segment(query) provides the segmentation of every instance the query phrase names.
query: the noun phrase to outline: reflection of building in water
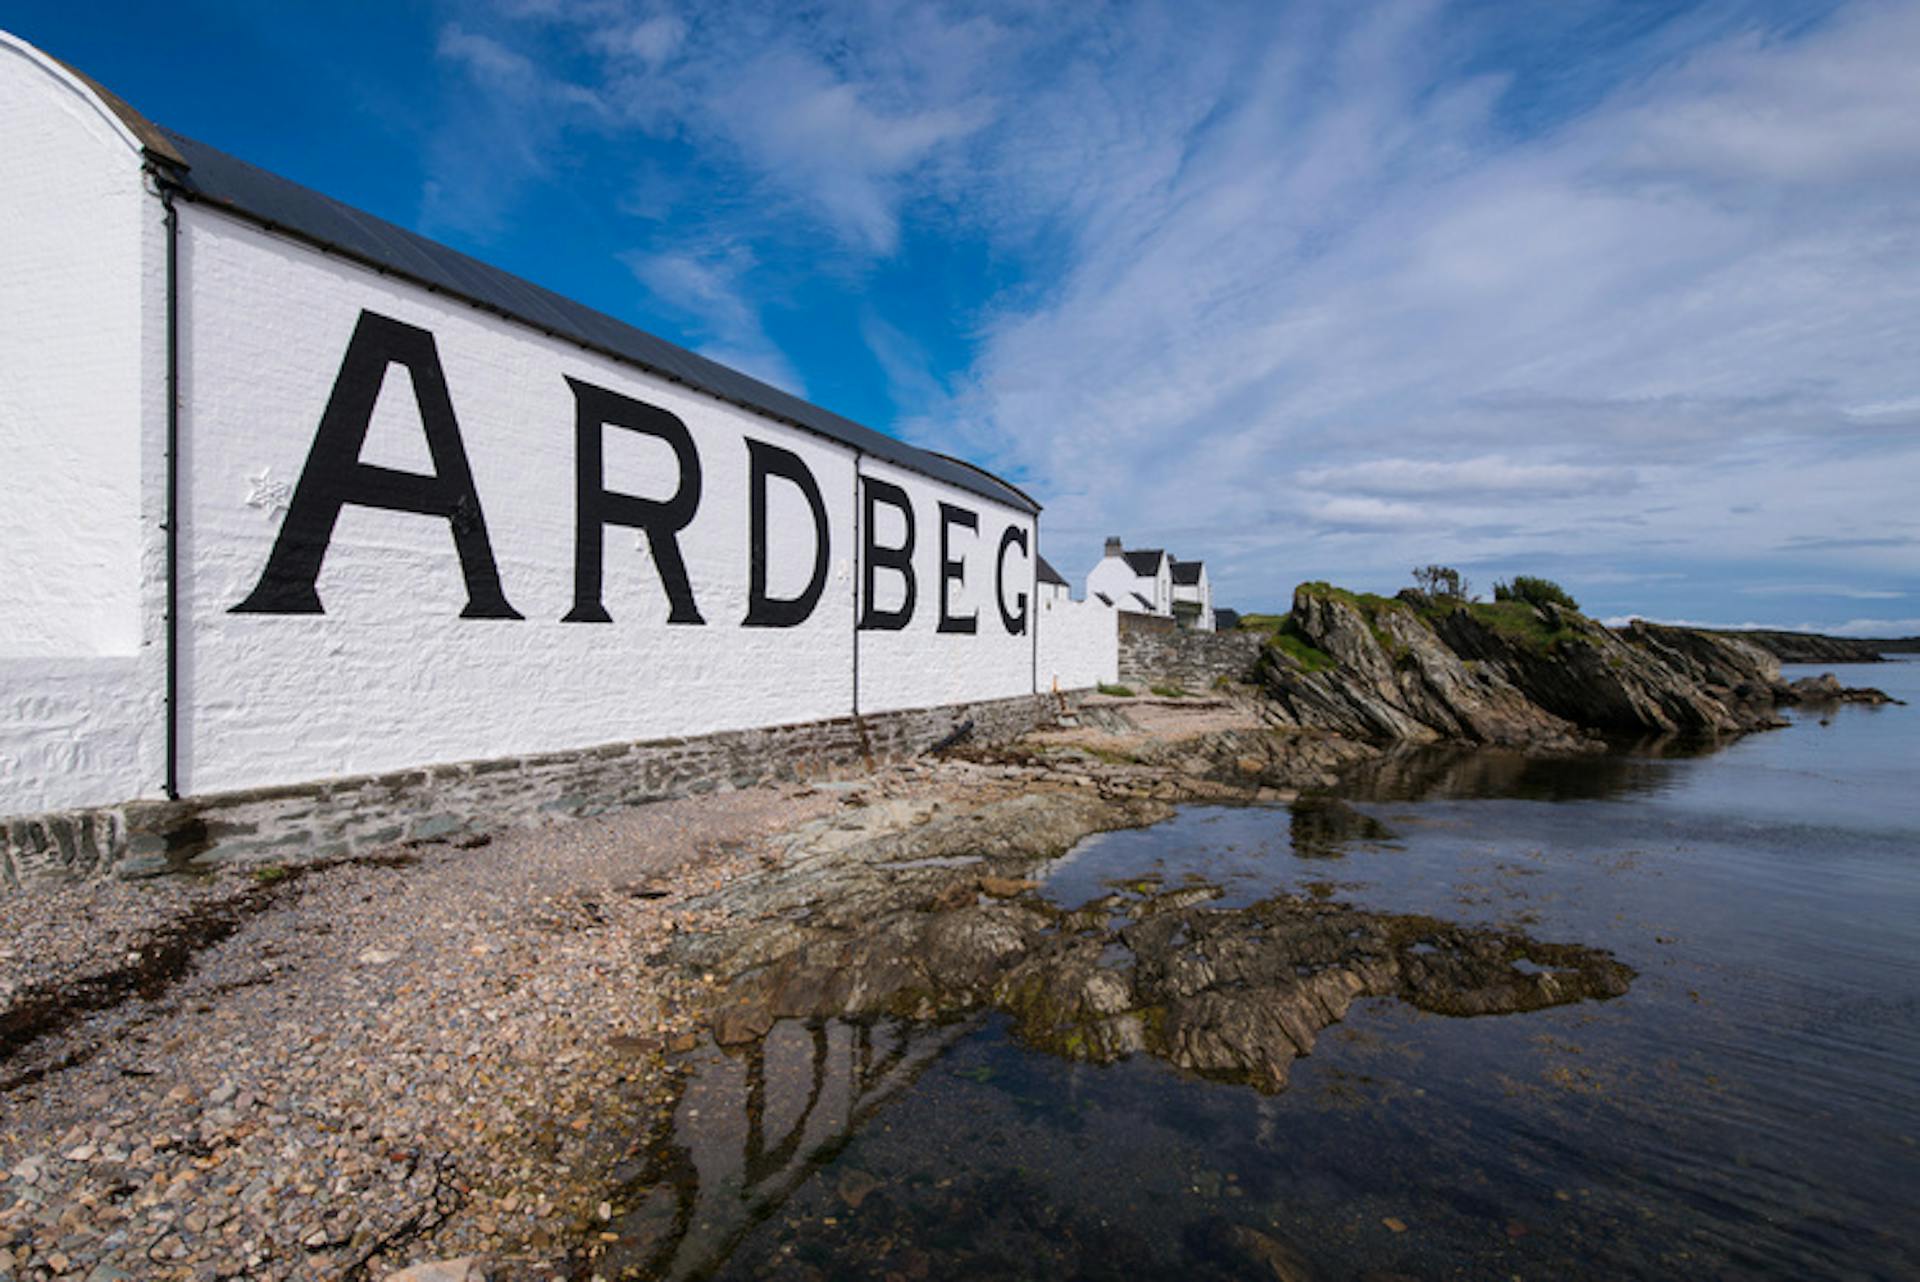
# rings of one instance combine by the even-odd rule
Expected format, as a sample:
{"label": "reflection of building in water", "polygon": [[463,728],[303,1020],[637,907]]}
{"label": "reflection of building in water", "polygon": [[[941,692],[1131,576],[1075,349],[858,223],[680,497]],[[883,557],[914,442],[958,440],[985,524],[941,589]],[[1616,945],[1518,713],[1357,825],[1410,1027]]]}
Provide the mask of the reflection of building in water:
{"label": "reflection of building in water", "polygon": [[601,1269],[608,1276],[688,1277],[714,1267],[749,1228],[778,1208],[828,1155],[974,1024],[970,1021],[941,1026],[854,1025],[834,1020],[817,1027],[786,1019],[744,1052],[726,1053],[709,1044],[688,1058],[690,1077],[676,1109],[672,1134],[654,1155],[638,1184],[644,1191],[638,1204],[615,1224],[620,1240],[611,1247]]}

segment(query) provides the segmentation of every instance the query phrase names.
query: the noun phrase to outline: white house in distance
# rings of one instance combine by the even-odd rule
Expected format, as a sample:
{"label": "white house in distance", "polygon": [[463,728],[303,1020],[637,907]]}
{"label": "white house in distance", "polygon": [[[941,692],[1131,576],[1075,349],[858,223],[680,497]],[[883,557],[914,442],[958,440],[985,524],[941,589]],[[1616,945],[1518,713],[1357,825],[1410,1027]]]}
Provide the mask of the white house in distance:
{"label": "white house in distance", "polygon": [[1170,566],[1172,589],[1172,611],[1182,627],[1200,631],[1215,631],[1215,622],[1210,582],[1203,562],[1172,560]]}
{"label": "white house in distance", "polygon": [[1162,549],[1126,549],[1118,536],[1106,540],[1104,558],[1087,574],[1086,599],[1108,605],[1122,612],[1174,619],[1182,629],[1213,631],[1216,627],[1210,584],[1203,561],[1179,561]]}
{"label": "white house in distance", "polygon": [[1125,550],[1121,539],[1116,536],[1107,538],[1104,557],[1087,575],[1086,597],[1128,613],[1172,617],[1173,596],[1170,558],[1163,549]]}
{"label": "white house in distance", "polygon": [[1072,601],[1069,582],[1042,556],[1036,553],[1036,583],[1038,599],[1044,604]]}

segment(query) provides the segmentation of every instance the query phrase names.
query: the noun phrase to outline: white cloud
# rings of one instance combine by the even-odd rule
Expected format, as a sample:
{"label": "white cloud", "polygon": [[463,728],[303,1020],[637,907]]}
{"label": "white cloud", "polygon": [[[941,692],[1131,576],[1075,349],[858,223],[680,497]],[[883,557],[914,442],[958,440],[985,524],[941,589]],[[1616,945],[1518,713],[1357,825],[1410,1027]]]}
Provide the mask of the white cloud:
{"label": "white cloud", "polygon": [[1413,504],[1368,497],[1317,495],[1308,497],[1303,506],[1305,513],[1326,527],[1354,529],[1389,529],[1419,527],[1430,524],[1433,518],[1429,510]]}
{"label": "white cloud", "polygon": [[[599,73],[577,93],[458,33],[441,50],[514,110],[686,143],[712,172],[685,198],[650,183],[649,213],[704,217],[684,245],[629,260],[655,296],[695,319],[709,346],[765,369],[783,363],[759,315],[778,296],[765,270],[705,245],[742,246],[857,292],[868,264],[898,252],[909,231],[986,243],[992,254],[1046,273],[959,326],[979,347],[958,377],[925,364],[926,345],[872,309],[860,328],[902,402],[921,401],[907,434],[1011,473],[1043,498],[1052,550],[1117,531],[1207,558],[1223,600],[1272,605],[1303,576],[1404,582],[1405,567],[1440,559],[1489,577],[1531,571],[1616,593],[1737,592],[1782,583],[1843,582],[1862,595],[1912,590],[1920,529],[1920,383],[1911,342],[1920,314],[1920,6],[1863,0],[1782,29],[1709,5],[1637,45],[1591,48],[1545,75],[1502,61],[1514,39],[1506,15],[1429,0],[1363,6],[1133,3],[1101,7],[823,0],[801,9],[561,9],[545,17]],[[504,130],[534,164],[548,135],[522,124]],[[1544,109],[1532,100],[1587,75],[1592,89]]]}
{"label": "white cloud", "polygon": [[805,201],[836,230],[869,252],[891,254],[899,240],[900,183],[938,148],[968,135],[985,120],[980,112],[959,107],[892,110],[875,102],[860,86],[840,78],[816,60],[793,51],[771,51],[738,70],[738,76],[705,103],[749,163],[790,196]]}
{"label": "white cloud", "polygon": [[1747,586],[1736,589],[1741,595],[1760,596],[1822,597],[1864,600],[1884,600],[1901,599],[1910,594],[1899,590],[1865,589],[1830,584],[1808,583],[1772,584]]}
{"label": "white cloud", "polygon": [[498,229],[519,190],[549,173],[548,151],[571,122],[604,119],[608,108],[595,90],[548,74],[534,59],[487,34],[472,31],[459,23],[448,23],[438,33],[435,53],[440,62],[459,73],[462,108],[433,140],[428,159],[429,176],[423,192],[421,223],[428,232],[448,228],[483,237]]}
{"label": "white cloud", "polygon": [[687,35],[687,25],[675,15],[661,14],[633,23],[622,22],[594,29],[589,37],[589,44],[598,52],[609,57],[636,59],[650,68],[659,66],[679,50]]}
{"label": "white cloud", "polygon": [[861,316],[861,336],[881,367],[897,402],[921,403],[941,395],[944,390],[932,367],[928,354],[912,337],[887,321],[870,306]]}
{"label": "white cloud", "polygon": [[[1214,101],[1199,127],[1179,83],[1140,89],[1162,118],[1117,154],[1103,121],[1076,119],[1071,74],[1065,100],[1029,103],[1030,131],[1007,139],[996,172],[1021,176],[1076,148],[1099,162],[1034,180],[1042,198],[1072,182],[1081,222],[1068,276],[1041,304],[1000,313],[948,419],[950,437],[1028,477],[1076,531],[1151,526],[1158,511],[1216,514],[1188,546],[1203,554],[1253,525],[1264,538],[1236,541],[1216,577],[1232,600],[1282,600],[1298,565],[1332,563],[1353,574],[1430,560],[1612,570],[1778,555],[1807,569],[1843,558],[1863,575],[1911,573],[1920,441],[1910,434],[1857,435],[1860,407],[1905,406],[1915,384],[1910,334],[1920,331],[1920,129],[1920,9],[1866,4],[1795,40],[1739,35],[1636,79],[1583,114],[1537,136],[1514,136],[1494,119],[1502,81],[1458,77],[1445,10],[1404,4],[1367,23],[1309,33],[1309,56],[1283,46]],[[1887,541],[1824,552],[1804,540]],[[1108,73],[1136,86],[1146,78],[1130,65]]]}
{"label": "white cloud", "polygon": [[799,373],[764,330],[757,309],[747,301],[743,280],[756,266],[750,253],[739,247],[718,246],[703,255],[689,252],[629,253],[622,259],[634,276],[662,305],[685,316],[692,331],[701,336],[696,345],[701,354],[797,395],[805,396],[805,385]]}
{"label": "white cloud", "polygon": [[1616,493],[1631,488],[1636,478],[1628,468],[1518,463],[1498,454],[1448,461],[1389,458],[1336,466],[1303,468],[1295,477],[1303,485],[1389,495],[1445,495],[1518,494],[1547,497],[1600,492]]}

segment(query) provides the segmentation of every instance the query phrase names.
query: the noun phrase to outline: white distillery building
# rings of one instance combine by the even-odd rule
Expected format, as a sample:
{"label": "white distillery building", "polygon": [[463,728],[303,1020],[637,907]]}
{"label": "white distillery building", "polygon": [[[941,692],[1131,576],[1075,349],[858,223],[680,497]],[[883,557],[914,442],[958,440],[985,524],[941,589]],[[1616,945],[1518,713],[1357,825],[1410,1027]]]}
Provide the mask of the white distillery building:
{"label": "white distillery building", "polygon": [[1069,582],[1042,556],[1037,556],[1037,571],[1038,591],[1040,600],[1047,603],[1072,601]]}
{"label": "white distillery building", "polygon": [[1213,631],[1216,627],[1210,580],[1203,562],[1171,560],[1169,570],[1172,587],[1172,612],[1182,627],[1200,631]]}
{"label": "white distillery building", "polygon": [[1086,598],[1109,606],[1124,613],[1172,617],[1171,560],[1162,549],[1125,550],[1121,539],[1116,536],[1107,538],[1103,559],[1089,571],[1086,581]]}
{"label": "white distillery building", "polygon": [[[1037,503],[998,477],[883,435],[460,253],[147,121],[105,90],[19,39],[0,36],[0,429],[11,477],[0,529],[0,881],[18,880],[21,842],[45,854],[56,828],[19,817],[154,799],[236,796],[350,777],[402,789],[384,773],[482,761],[543,770],[568,753],[619,760],[619,746],[1009,700],[1111,680],[1118,664],[1112,613],[1041,598]],[[115,819],[73,841],[125,841]]]}
{"label": "white distillery building", "polygon": [[1123,613],[1171,618],[1182,628],[1210,632],[1216,628],[1210,581],[1203,562],[1176,560],[1163,549],[1126,549],[1122,539],[1116,536],[1106,539],[1103,558],[1089,571],[1086,582],[1087,599],[1110,606]]}

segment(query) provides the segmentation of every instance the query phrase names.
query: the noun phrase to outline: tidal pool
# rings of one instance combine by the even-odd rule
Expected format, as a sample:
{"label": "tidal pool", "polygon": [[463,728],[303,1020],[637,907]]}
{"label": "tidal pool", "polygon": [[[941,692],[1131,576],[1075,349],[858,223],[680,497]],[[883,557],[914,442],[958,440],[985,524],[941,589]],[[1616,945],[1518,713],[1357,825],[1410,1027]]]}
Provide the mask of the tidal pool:
{"label": "tidal pool", "polygon": [[1844,669],[1843,681],[1885,687],[1911,706],[1807,710],[1789,728],[1700,755],[1631,752],[1553,762],[1498,754],[1423,753],[1388,759],[1335,797],[1279,808],[1189,807],[1167,824],[1090,839],[1043,871],[1040,894],[1065,909],[1203,884],[1221,891],[1209,906],[1232,911],[1281,892],[1606,948],[1638,973],[1624,996],[1508,1015],[1455,1019],[1390,998],[1361,998],[1273,1092],[1201,1078],[1146,1054],[1100,1066],[1024,1046],[999,1014],[944,1025],[783,1023],[746,1053],[697,1052],[672,1144],[655,1163],[608,1266],[635,1276],[954,1278],[1914,1277],[1920,1272],[1920,707],[1920,662]]}

